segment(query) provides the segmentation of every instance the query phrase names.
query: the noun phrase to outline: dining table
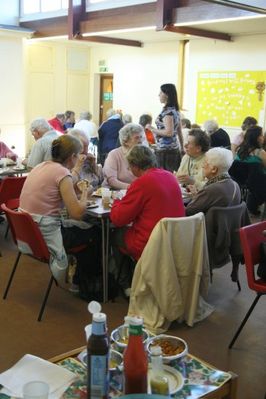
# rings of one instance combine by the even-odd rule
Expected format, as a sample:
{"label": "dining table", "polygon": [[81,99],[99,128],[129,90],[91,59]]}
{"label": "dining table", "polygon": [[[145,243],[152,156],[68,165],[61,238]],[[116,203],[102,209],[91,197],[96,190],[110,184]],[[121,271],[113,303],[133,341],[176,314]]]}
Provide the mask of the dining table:
{"label": "dining table", "polygon": [[21,176],[25,174],[29,173],[29,171],[27,168],[23,167],[19,167],[14,164],[15,165],[10,165],[5,167],[1,166],[3,167],[0,166],[0,180],[2,177],[13,176]]}

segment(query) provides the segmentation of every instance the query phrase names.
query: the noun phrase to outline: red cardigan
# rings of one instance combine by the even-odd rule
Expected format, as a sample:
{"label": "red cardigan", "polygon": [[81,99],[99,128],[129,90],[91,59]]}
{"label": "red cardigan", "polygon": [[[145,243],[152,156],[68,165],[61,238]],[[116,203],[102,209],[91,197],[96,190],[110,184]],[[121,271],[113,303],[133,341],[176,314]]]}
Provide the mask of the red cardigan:
{"label": "red cardigan", "polygon": [[180,217],[185,216],[185,210],[179,185],[175,176],[166,170],[155,168],[147,170],[143,175],[135,180],[130,186],[125,197],[121,200],[115,200],[111,210],[110,218],[114,225],[120,227],[132,223],[125,235],[125,242],[129,254],[135,259],[139,259],[153,229],[159,220],[165,217]]}

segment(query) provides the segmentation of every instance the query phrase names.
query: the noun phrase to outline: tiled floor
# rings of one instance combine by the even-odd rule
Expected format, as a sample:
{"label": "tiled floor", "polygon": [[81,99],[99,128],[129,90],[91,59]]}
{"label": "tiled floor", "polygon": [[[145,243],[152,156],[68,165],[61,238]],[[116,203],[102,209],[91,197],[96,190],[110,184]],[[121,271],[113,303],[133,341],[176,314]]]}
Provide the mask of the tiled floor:
{"label": "tiled floor", "polygon": [[[255,295],[247,288],[244,266],[240,269],[242,291],[238,292],[236,285],[230,281],[230,264],[221,269],[214,272],[213,283],[210,289],[208,301],[217,308],[210,317],[191,328],[183,324],[174,324],[168,333],[184,338],[188,343],[190,352],[202,358],[223,370],[230,370],[239,375],[239,386],[238,399],[263,399],[266,391],[266,337],[265,333],[266,313],[265,297],[262,297],[232,350],[228,351],[228,344],[251,303]],[[43,293],[48,282],[49,275],[46,267],[26,257],[18,270],[7,300],[0,299],[0,372],[9,367],[26,353],[30,353],[47,358],[85,344],[84,326],[91,321],[85,302],[58,288],[53,288],[41,323],[36,321]],[[10,240],[6,241],[3,237],[4,226],[0,224],[0,248],[3,254],[0,260],[0,292],[2,296],[10,269],[15,257],[14,247]],[[105,304],[102,309],[107,313],[109,330],[113,329],[122,323],[127,311],[127,302],[119,297],[114,303]]]}

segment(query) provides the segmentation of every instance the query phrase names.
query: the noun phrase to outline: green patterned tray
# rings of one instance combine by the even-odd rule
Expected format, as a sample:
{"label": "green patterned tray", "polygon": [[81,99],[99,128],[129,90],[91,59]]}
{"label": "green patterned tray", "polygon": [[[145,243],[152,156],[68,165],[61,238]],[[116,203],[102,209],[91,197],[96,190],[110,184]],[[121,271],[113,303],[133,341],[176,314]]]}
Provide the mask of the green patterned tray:
{"label": "green patterned tray", "polygon": [[[191,355],[187,355],[182,361],[178,361],[172,362],[171,366],[180,371],[184,378],[184,385],[182,389],[171,397],[179,399],[194,399],[199,398],[208,393],[218,388],[231,378],[230,374],[211,367],[202,362],[198,359]],[[84,365],[74,358],[71,357],[57,363],[60,365],[75,373],[78,377],[77,381],[70,386],[63,396],[64,399],[86,399],[86,369]],[[122,387],[122,374],[116,374],[111,376],[110,385],[110,397],[113,398],[121,395]]]}

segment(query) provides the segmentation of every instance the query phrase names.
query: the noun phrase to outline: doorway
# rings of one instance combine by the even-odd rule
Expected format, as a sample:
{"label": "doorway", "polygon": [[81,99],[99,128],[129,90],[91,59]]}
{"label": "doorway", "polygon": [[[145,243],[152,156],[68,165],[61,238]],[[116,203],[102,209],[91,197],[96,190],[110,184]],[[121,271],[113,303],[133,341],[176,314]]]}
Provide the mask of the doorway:
{"label": "doorway", "polygon": [[100,110],[99,119],[100,125],[105,119],[106,121],[106,114],[107,110],[113,107],[113,75],[111,74],[101,74],[100,81]]}

